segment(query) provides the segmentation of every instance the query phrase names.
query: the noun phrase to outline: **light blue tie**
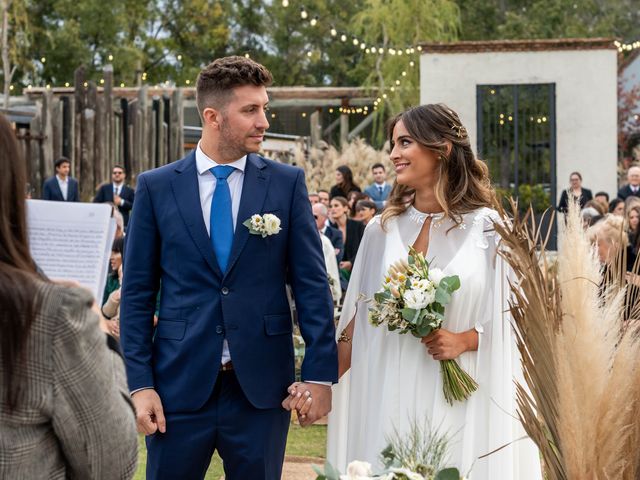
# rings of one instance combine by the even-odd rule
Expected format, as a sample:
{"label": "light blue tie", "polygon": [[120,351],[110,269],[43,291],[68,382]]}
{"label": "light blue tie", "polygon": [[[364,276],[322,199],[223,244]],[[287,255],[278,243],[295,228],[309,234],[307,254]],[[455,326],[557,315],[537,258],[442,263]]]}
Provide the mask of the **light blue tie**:
{"label": "light blue tie", "polygon": [[227,179],[236,168],[229,166],[217,166],[209,169],[216,178],[216,184],[214,193],[212,199],[210,215],[210,235],[214,251],[219,265],[223,273],[226,271],[234,236],[231,195]]}

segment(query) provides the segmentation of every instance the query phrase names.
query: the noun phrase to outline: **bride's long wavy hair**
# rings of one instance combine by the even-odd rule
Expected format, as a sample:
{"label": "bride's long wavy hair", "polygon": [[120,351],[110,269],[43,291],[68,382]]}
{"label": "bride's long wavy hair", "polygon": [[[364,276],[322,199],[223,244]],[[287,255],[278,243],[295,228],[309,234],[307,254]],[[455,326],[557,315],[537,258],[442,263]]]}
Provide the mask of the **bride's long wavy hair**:
{"label": "bride's long wavy hair", "polygon": [[[435,195],[445,214],[457,224],[461,223],[461,215],[482,207],[493,207],[495,199],[495,192],[491,186],[488,168],[484,162],[476,158],[471,148],[469,137],[457,114],[444,104],[429,104],[411,108],[396,116],[389,121],[387,129],[389,141],[393,145],[393,130],[398,122],[402,121],[412,139],[438,155],[439,163],[439,176],[435,189]],[[388,220],[406,211],[412,203],[415,195],[415,190],[396,181],[390,194],[385,208],[382,214],[383,227]]]}

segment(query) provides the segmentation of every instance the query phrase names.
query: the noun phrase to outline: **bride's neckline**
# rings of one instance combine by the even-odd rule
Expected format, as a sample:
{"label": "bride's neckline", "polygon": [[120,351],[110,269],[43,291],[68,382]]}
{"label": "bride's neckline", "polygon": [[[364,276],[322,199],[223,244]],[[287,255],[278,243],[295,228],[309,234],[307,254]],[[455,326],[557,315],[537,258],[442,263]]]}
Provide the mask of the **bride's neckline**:
{"label": "bride's neckline", "polygon": [[418,210],[411,204],[407,210],[410,218],[418,223],[423,224],[427,218],[435,219],[439,219],[444,217],[444,212],[425,213]]}

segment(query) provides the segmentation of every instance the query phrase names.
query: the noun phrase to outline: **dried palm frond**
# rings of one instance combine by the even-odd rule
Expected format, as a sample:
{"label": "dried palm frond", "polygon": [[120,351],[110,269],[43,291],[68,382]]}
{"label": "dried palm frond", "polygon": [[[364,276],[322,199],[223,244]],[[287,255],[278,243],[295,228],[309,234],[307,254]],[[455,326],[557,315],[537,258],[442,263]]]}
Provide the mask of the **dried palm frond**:
{"label": "dried palm frond", "polygon": [[603,282],[602,269],[595,252],[583,229],[577,206],[572,204],[559,242],[563,247],[554,266],[545,250],[546,238],[535,223],[531,212],[519,217],[516,204],[512,201],[510,216],[498,206],[505,221],[495,227],[501,236],[504,247],[501,253],[514,272],[517,280],[511,284],[512,297],[510,308],[513,318],[517,345],[521,355],[525,385],[517,384],[518,414],[525,430],[540,449],[548,479],[636,479],[640,471],[640,428],[636,419],[640,402],[640,348],[637,325],[625,320],[625,311],[633,311],[633,306],[624,304],[634,300],[626,292],[618,264],[609,265],[608,270],[616,280]]}

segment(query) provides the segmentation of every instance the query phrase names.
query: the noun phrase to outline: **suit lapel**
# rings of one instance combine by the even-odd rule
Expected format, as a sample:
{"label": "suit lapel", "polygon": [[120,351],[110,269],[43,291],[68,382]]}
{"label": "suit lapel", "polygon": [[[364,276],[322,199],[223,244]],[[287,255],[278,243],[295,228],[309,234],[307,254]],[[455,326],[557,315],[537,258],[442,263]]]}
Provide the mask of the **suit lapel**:
{"label": "suit lapel", "polygon": [[191,236],[210,268],[220,277],[222,277],[222,273],[218,265],[206,227],[204,223],[199,191],[195,155],[194,151],[186,158],[184,163],[176,168],[177,174],[171,182],[172,189],[177,206]]}
{"label": "suit lapel", "polygon": [[[57,176],[54,176],[54,182],[53,180],[54,187],[59,196],[60,200],[65,201],[61,188],[58,181]],[[68,190],[68,194],[69,196],[69,192]]]}
{"label": "suit lapel", "polygon": [[228,266],[227,273],[231,270],[239,257],[250,235],[248,228],[242,224],[253,215],[261,213],[266,195],[269,182],[269,175],[265,168],[266,164],[258,155],[252,154],[248,154],[244,175],[242,194],[240,202],[233,243]]}

